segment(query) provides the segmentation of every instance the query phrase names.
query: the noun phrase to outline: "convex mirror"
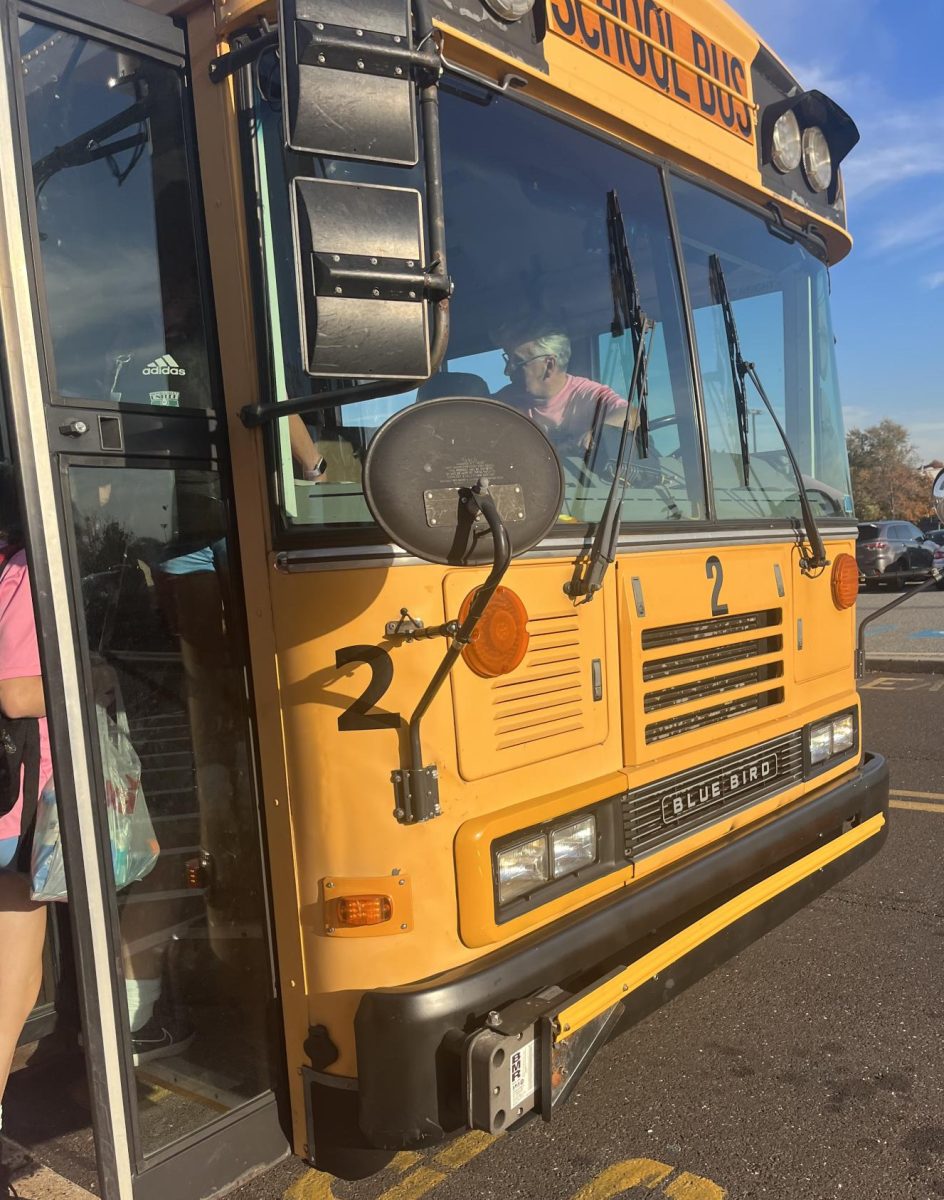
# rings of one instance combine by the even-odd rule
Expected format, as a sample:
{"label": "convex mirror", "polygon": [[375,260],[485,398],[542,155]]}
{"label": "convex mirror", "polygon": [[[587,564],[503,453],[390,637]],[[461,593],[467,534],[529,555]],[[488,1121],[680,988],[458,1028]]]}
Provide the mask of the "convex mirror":
{"label": "convex mirror", "polygon": [[932,487],[932,502],[935,510],[939,518],[944,522],[944,468],[935,477]]}
{"label": "convex mirror", "polygon": [[558,456],[542,431],[527,416],[493,399],[455,397],[438,399],[410,406],[395,414],[379,429],[369,446],[364,466],[364,491],[371,513],[393,542],[426,561],[455,566],[491,563],[495,549],[490,527],[470,494],[485,482],[509,536],[513,555],[520,555],[541,541],[557,521],[564,499],[564,479]]}

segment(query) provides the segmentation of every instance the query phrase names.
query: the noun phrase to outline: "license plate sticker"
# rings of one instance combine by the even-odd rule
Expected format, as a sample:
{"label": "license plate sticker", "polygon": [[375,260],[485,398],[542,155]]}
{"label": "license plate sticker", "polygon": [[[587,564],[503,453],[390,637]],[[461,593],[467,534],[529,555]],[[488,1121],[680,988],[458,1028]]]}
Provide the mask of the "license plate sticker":
{"label": "license plate sticker", "polygon": [[764,788],[779,774],[779,758],[777,752],[772,752],[746,765],[726,768],[686,788],[669,791],[662,800],[662,820],[664,825],[675,825],[686,818],[727,801],[740,794],[747,794]]}
{"label": "license plate sticker", "polygon": [[512,1052],[510,1060],[510,1103],[513,1108],[521,1105],[534,1094],[536,1088],[534,1040],[524,1044]]}

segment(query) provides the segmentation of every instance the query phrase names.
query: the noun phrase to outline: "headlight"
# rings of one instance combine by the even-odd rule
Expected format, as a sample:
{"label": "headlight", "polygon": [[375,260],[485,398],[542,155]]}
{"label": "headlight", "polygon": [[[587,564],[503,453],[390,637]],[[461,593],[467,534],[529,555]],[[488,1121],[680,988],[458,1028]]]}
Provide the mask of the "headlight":
{"label": "headlight", "polygon": [[852,749],[855,744],[855,723],[851,713],[835,720],[832,724],[832,748],[833,754],[838,754]]}
{"label": "headlight", "polygon": [[804,173],[810,186],[816,191],[823,191],[827,189],[832,179],[832,162],[828,143],[821,129],[815,125],[804,130],[802,136],[802,157]]}
{"label": "headlight", "polygon": [[855,717],[853,713],[845,713],[839,716],[815,724],[809,727],[807,732],[809,759],[811,765],[821,764],[834,757],[842,756],[855,749],[857,736]]}
{"label": "headlight", "polygon": [[592,814],[577,821],[552,830],[550,837],[553,875],[556,879],[595,862],[597,855],[596,820]]}
{"label": "headlight", "polygon": [[548,847],[546,838],[543,834],[499,852],[497,858],[499,904],[504,904],[535,889],[548,881]]}
{"label": "headlight", "polygon": [[771,152],[771,160],[776,168],[784,173],[794,170],[801,162],[801,135],[797,118],[792,110],[786,110],[776,121],[773,128]]}
{"label": "headlight", "polygon": [[830,757],[832,752],[832,740],[831,723],[828,722],[811,728],[809,736],[810,759],[813,764],[821,763]]}

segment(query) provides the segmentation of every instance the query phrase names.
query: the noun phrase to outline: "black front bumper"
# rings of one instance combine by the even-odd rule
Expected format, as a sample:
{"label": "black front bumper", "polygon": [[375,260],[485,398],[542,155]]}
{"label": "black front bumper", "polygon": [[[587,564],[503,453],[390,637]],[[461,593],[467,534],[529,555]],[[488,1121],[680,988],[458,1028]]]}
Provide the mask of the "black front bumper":
{"label": "black front bumper", "polygon": [[[854,772],[634,888],[624,889],[476,961],[423,982],[365,993],[355,1021],[358,1064],[359,1126],[369,1145],[397,1149],[440,1140],[448,1132],[467,1125],[459,1049],[467,1034],[481,1028],[489,1012],[555,983],[575,992],[615,964],[631,962],[656,941],[684,927],[745,886],[764,877],[837,835],[848,823],[857,823],[888,810],[888,769],[883,757],[870,755]],[[885,838],[883,832],[791,888],[676,964],[671,990],[672,996],[794,913],[876,853]],[[660,979],[636,992],[622,1024],[634,1023],[670,998]]]}

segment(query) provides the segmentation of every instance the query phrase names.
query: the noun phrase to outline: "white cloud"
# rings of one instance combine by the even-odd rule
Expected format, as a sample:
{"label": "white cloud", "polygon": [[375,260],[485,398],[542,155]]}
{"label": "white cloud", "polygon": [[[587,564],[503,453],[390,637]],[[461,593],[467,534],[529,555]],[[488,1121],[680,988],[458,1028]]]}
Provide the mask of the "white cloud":
{"label": "white cloud", "polygon": [[937,112],[917,105],[878,116],[865,113],[856,119],[863,139],[843,167],[847,194],[852,204],[904,183],[944,176],[944,102],[940,102]]}
{"label": "white cloud", "polygon": [[876,420],[875,414],[863,406],[859,405],[842,405],[842,411],[845,430],[860,428],[873,424]]}
{"label": "white cloud", "polygon": [[944,270],[931,273],[924,278],[924,283],[926,287],[932,290],[940,287],[944,287]]}
{"label": "white cloud", "polygon": [[908,428],[913,443],[922,462],[927,462],[934,458],[944,460],[944,420],[935,420],[909,423]]}
{"label": "white cloud", "polygon": [[877,226],[870,231],[868,241],[868,253],[898,252],[911,248],[926,250],[944,242],[944,202],[938,201],[920,210],[900,211],[895,218]]}

